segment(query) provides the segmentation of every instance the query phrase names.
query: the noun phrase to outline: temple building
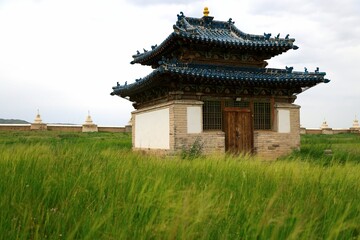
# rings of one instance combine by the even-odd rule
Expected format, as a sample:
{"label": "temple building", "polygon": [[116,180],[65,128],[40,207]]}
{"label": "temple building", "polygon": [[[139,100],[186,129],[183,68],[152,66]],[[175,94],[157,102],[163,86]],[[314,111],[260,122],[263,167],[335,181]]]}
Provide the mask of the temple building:
{"label": "temple building", "polygon": [[132,114],[132,138],[134,150],[154,150],[172,154],[192,146],[196,141],[200,142],[204,153],[222,152],[243,153],[253,153],[265,159],[275,159],[300,147],[300,127],[299,106],[293,104],[298,94],[320,83],[328,83],[324,72],[319,72],[318,68],[313,72],[306,71],[298,72],[289,67],[282,69],[266,68],[268,60],[275,56],[299,48],[293,44],[295,40],[287,35],[283,38],[279,34],[273,38],[270,34],[256,35],[244,33],[235,26],[231,18],[227,21],[215,21],[206,7],[202,18],[187,17],[181,12],[177,16],[177,21],[173,27],[174,31],[161,43],[134,55],[131,64],[137,63],[150,66],[155,70],[141,79],[136,79],[134,83],[114,86],[111,95],[117,95],[132,101],[135,110]]}

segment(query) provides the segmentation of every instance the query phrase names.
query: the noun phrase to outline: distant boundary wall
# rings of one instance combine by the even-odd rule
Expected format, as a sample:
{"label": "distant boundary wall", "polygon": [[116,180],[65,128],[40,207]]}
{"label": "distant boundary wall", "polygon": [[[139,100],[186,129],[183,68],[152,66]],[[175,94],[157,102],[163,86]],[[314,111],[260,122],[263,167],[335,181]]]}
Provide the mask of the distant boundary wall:
{"label": "distant boundary wall", "polygon": [[317,129],[312,129],[300,128],[300,134],[310,134],[314,135],[319,134],[325,134],[329,135],[345,133],[355,133],[360,134],[360,129],[358,128],[340,129],[327,128]]}
{"label": "distant boundary wall", "polygon": [[[319,134],[328,134],[328,135],[344,133],[356,133],[360,134],[360,128],[338,129],[326,128],[320,129],[312,129],[300,128],[300,134],[310,134],[314,135]],[[73,132],[83,132],[83,125],[66,125],[46,124],[47,128],[41,131],[52,131]],[[32,124],[0,124],[0,131],[34,131],[30,128]],[[127,125],[123,127],[117,126],[97,126],[98,132],[131,132],[132,130],[131,125]]]}
{"label": "distant boundary wall", "polygon": [[[50,124],[46,124],[46,129],[39,129],[38,131],[52,131],[71,132],[83,132],[83,125],[62,125]],[[0,131],[33,131],[33,129],[31,129],[32,124],[0,124]],[[97,129],[98,132],[132,132],[131,127],[132,126],[128,125],[123,127],[117,126],[98,126]]]}

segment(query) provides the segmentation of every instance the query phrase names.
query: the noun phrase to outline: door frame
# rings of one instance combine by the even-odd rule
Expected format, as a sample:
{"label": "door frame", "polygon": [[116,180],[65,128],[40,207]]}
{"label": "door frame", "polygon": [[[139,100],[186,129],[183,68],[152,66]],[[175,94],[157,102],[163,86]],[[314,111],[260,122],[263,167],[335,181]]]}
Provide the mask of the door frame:
{"label": "door frame", "polygon": [[[228,142],[229,144],[228,136],[228,124],[227,115],[225,115],[229,112],[246,113],[250,114],[250,118],[248,123],[250,126],[248,129],[248,133],[250,136],[249,144],[250,148],[249,151],[242,152],[238,149],[234,152],[237,153],[248,153],[252,154],[254,151],[254,137],[253,120],[253,116],[250,106],[249,108],[231,107],[224,107],[223,110],[223,115],[224,129],[223,129],[225,133],[225,151],[232,152],[233,149],[229,149]],[[239,117],[238,120],[240,119]]]}

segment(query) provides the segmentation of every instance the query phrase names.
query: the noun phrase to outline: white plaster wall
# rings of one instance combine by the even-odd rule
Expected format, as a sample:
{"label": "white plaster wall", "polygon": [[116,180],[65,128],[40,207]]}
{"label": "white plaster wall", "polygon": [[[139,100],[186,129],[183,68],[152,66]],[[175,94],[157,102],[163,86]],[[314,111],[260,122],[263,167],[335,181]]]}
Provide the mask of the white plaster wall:
{"label": "white plaster wall", "polygon": [[169,136],[170,131],[169,112],[169,108],[157,110],[151,112],[141,113],[135,115],[135,147],[138,148],[163,149],[170,149]]}
{"label": "white plaster wall", "polygon": [[202,131],[202,107],[200,106],[190,106],[188,107],[187,108],[187,133],[201,133]]}
{"label": "white plaster wall", "polygon": [[290,133],[290,110],[280,109],[278,109],[278,132],[281,133]]}

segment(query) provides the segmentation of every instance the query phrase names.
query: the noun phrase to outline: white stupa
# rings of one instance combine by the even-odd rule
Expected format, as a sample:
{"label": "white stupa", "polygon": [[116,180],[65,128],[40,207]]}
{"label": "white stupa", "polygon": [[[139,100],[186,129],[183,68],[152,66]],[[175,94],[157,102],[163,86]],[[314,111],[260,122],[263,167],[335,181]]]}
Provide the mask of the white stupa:
{"label": "white stupa", "polygon": [[40,117],[39,110],[37,110],[37,114],[34,120],[34,123],[39,124],[43,123],[42,122],[41,115]]}
{"label": "white stupa", "polygon": [[355,120],[354,118],[353,124],[351,128],[352,129],[359,129],[360,131],[360,127],[359,122],[356,115],[355,116]]}
{"label": "white stupa", "polygon": [[326,120],[324,118],[324,120],[321,126],[319,127],[322,129],[328,129],[329,127]]}
{"label": "white stupa", "polygon": [[82,132],[98,132],[98,126],[95,124],[94,124],[90,115],[90,113],[88,110],[88,116],[86,118],[85,122],[82,126]]}
{"label": "white stupa", "polygon": [[90,125],[94,124],[90,115],[88,115],[86,119],[84,124],[89,125]]}
{"label": "white stupa", "polygon": [[43,123],[40,115],[39,110],[37,110],[37,114],[35,118],[33,123],[31,124],[31,128],[29,129],[34,130],[46,130],[47,128],[47,124]]}

